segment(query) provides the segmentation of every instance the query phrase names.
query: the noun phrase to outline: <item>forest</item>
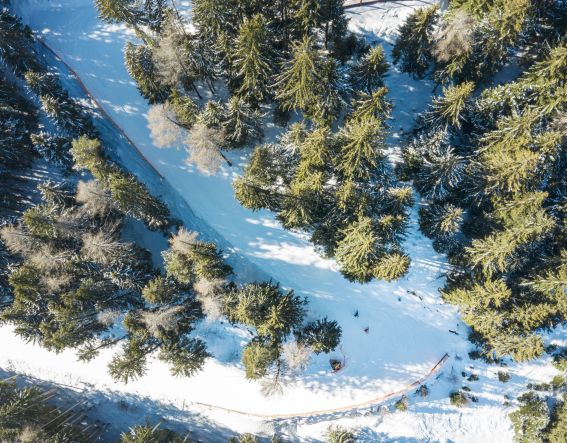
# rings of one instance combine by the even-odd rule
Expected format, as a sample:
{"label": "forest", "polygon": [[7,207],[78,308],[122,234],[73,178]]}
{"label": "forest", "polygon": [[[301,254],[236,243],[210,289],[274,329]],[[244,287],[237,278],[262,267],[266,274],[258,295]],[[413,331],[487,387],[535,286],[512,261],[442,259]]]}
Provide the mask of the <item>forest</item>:
{"label": "forest", "polygon": [[[567,346],[551,344],[547,337],[565,325],[567,314],[567,3],[563,0],[450,0],[446,9],[437,4],[415,8],[398,25],[391,48],[351,30],[343,0],[192,0],[190,14],[175,0],[93,0],[100,20],[105,24],[125,26],[134,36],[123,45],[123,64],[149,107],[147,118],[152,143],[158,149],[182,149],[189,164],[206,177],[234,170],[233,197],[247,210],[272,213],[285,231],[308,238],[318,255],[333,262],[343,278],[363,289],[376,282],[392,285],[408,277],[416,260],[408,243],[413,221],[448,265],[439,291],[442,302],[455,306],[466,328],[472,357],[493,366],[547,360],[561,375],[546,384],[528,385],[509,415],[517,442],[562,442],[567,440]],[[91,104],[74,97],[60,71],[51,66],[37,34],[5,4],[0,19],[0,324],[13,326],[14,334],[54,353],[75,350],[80,361],[91,362],[108,349],[114,354],[106,369],[116,382],[131,383],[144,378],[155,359],[167,364],[172,377],[194,377],[215,357],[199,331],[200,323],[225,323],[250,334],[238,358],[247,380],[260,383],[263,396],[276,398],[322,354],[338,374],[348,362],[333,359],[342,348],[343,325],[311,309],[308,291],[282,285],[273,279],[246,281],[230,266],[231,255],[205,234],[188,228],[143,178],[123,165]],[[71,415],[49,401],[49,391],[0,380],[0,439],[8,441],[95,441],[94,429],[79,427]],[[432,97],[424,111],[415,115],[413,127],[399,131],[393,114],[400,105],[387,80],[396,73],[433,86]],[[189,437],[156,425],[142,423],[121,436],[120,443],[189,441]],[[168,244],[157,259],[145,244],[125,239],[134,222],[148,235],[158,233]],[[357,442],[356,431],[339,425],[326,429],[325,442]],[[450,394],[451,405],[461,406],[476,398],[459,388]],[[246,432],[230,442],[252,443],[260,440]],[[405,394],[395,407],[407,409]],[[241,170],[234,158],[246,158]],[[286,441],[275,435],[271,442]]]}

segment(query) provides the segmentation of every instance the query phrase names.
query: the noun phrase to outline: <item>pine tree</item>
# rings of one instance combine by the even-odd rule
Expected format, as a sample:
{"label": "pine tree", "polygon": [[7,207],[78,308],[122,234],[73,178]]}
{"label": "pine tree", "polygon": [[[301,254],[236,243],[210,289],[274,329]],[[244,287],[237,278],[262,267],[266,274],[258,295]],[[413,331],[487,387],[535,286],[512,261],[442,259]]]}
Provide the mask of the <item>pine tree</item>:
{"label": "pine tree", "polygon": [[375,46],[369,50],[369,52],[359,59],[357,63],[352,69],[350,73],[350,82],[353,88],[371,95],[384,85],[383,79],[389,68],[382,46]]}
{"label": "pine tree", "polygon": [[320,11],[322,6],[320,1],[314,0],[292,0],[291,8],[294,12],[293,17],[295,22],[297,23],[298,29],[304,37],[310,35],[313,29],[319,25],[320,21]]}
{"label": "pine tree", "polygon": [[237,96],[234,96],[229,100],[227,108],[226,119],[223,124],[226,139],[231,145],[236,147],[241,146],[252,140],[260,139],[262,135],[262,131],[260,123],[260,117],[257,111],[253,111],[251,107],[241,98]]}
{"label": "pine tree", "polygon": [[197,104],[188,96],[180,94],[176,89],[171,94],[169,104],[173,112],[175,119],[175,124],[185,129],[190,129],[197,122],[199,109]]}
{"label": "pine tree", "polygon": [[270,93],[270,83],[273,72],[272,67],[274,63],[271,45],[271,37],[268,31],[268,23],[262,15],[258,14],[250,19],[245,19],[241,26],[237,40],[234,56],[234,63],[241,85],[237,92],[242,97],[254,108],[269,97]]}
{"label": "pine tree", "polygon": [[191,440],[184,439],[179,435],[167,429],[161,429],[156,426],[142,425],[137,425],[120,435],[119,443],[185,443],[183,442],[191,443]]}
{"label": "pine tree", "polygon": [[381,121],[384,121],[390,117],[392,108],[391,102],[386,98],[386,94],[390,91],[385,87],[382,87],[371,94],[361,93],[353,104],[353,110],[349,117],[353,119],[362,120],[376,118]]}
{"label": "pine tree", "polygon": [[417,78],[423,78],[433,59],[432,53],[433,47],[433,31],[438,18],[438,6],[435,5],[431,7],[418,9],[409,16],[404,24],[400,26],[399,32],[399,36],[394,46],[392,53],[395,64],[401,63],[401,70],[409,73]]}
{"label": "pine tree", "polygon": [[563,396],[563,402],[556,404],[551,420],[551,422],[545,432],[545,438],[551,443],[560,443],[566,439],[567,435],[567,396],[565,393]]}
{"label": "pine tree", "polygon": [[0,12],[0,58],[8,64],[14,71],[17,75],[22,76],[25,72],[30,71],[39,72],[43,70],[37,59],[34,44],[34,40],[32,30],[27,26],[22,23],[21,19],[11,14],[7,8],[3,8]]}
{"label": "pine tree", "polygon": [[316,111],[316,107],[319,101],[320,81],[321,79],[319,70],[321,66],[323,57],[320,51],[314,48],[311,38],[305,37],[302,41],[293,43],[292,54],[292,59],[285,64],[282,71],[276,78],[276,98],[283,110],[299,109],[308,113]]}
{"label": "pine tree", "polygon": [[269,368],[273,365],[277,358],[277,351],[271,343],[261,339],[255,339],[246,345],[243,352],[242,359],[246,373],[246,378],[253,380],[265,377],[268,373]]}
{"label": "pine tree", "polygon": [[467,104],[467,100],[473,92],[475,85],[471,82],[465,82],[455,86],[451,86],[447,88],[443,88],[443,95],[434,99],[431,106],[429,121],[435,126],[451,125],[458,128],[462,119],[462,116]]}
{"label": "pine tree", "polygon": [[460,208],[450,203],[438,204],[440,203],[431,203],[430,205],[420,209],[419,214],[419,222],[421,231],[430,238],[442,244],[446,244],[452,240],[461,230],[463,222],[463,210]]}
{"label": "pine tree", "polygon": [[318,354],[322,352],[327,353],[331,352],[339,345],[342,333],[342,330],[336,321],[331,321],[326,318],[310,322],[298,333],[298,340],[304,343],[312,349],[314,353]]}
{"label": "pine tree", "polygon": [[166,89],[159,81],[158,70],[153,61],[151,49],[144,45],[135,45],[130,42],[127,42],[124,50],[125,64],[127,70],[130,75],[135,81],[140,92],[151,104],[160,103],[166,100],[168,95]]}
{"label": "pine tree", "polygon": [[355,443],[357,439],[355,433],[347,429],[340,426],[329,426],[324,436],[326,443]]}
{"label": "pine tree", "polygon": [[249,162],[244,171],[244,175],[240,177],[234,182],[235,196],[243,206],[253,210],[257,210],[265,208],[273,211],[277,211],[281,208],[283,195],[276,190],[274,185],[279,177],[279,171],[282,167],[275,155],[271,146],[261,146],[256,148]]}
{"label": "pine tree", "polygon": [[341,268],[341,271],[349,280],[364,283],[370,281],[374,274],[374,269],[379,251],[378,244],[378,238],[371,218],[367,217],[361,217],[357,220],[346,227],[342,234],[342,239],[338,242],[335,254],[336,259]]}
{"label": "pine tree", "polygon": [[390,281],[396,280],[407,274],[410,264],[410,258],[404,254],[396,252],[391,252],[383,255],[377,262],[373,271],[375,278]]}
{"label": "pine tree", "polygon": [[540,437],[542,431],[547,425],[549,421],[548,414],[548,409],[544,400],[540,399],[538,395],[532,392],[528,392],[518,398],[521,405],[519,409],[509,415],[514,427],[517,441],[521,443],[529,443],[542,441]]}
{"label": "pine tree", "polygon": [[354,180],[368,180],[379,167],[383,159],[383,155],[381,151],[382,145],[384,141],[384,132],[382,123],[376,117],[370,117],[363,120],[349,120],[343,130],[342,138],[344,139],[344,143],[340,149],[340,154],[337,160],[337,169],[344,177]]}
{"label": "pine tree", "polygon": [[209,42],[215,43],[223,32],[228,32],[231,37],[235,35],[238,28],[238,22],[235,17],[236,7],[236,2],[229,0],[194,0],[192,7],[192,18],[197,28],[200,38]]}
{"label": "pine tree", "polygon": [[222,103],[218,101],[214,100],[209,100],[204,107],[202,111],[198,116],[198,120],[209,128],[220,129],[223,123],[226,119],[226,112],[224,107]]}
{"label": "pine tree", "polygon": [[281,342],[284,337],[299,327],[303,319],[305,300],[295,295],[292,290],[283,294],[277,285],[268,282],[246,285],[227,294],[225,298],[225,310],[229,319],[233,322],[241,323],[256,327],[260,336],[270,339],[275,342]]}
{"label": "pine tree", "polygon": [[324,0],[320,2],[320,8],[318,12],[319,18],[318,17],[319,26],[323,31],[324,43],[325,48],[329,48],[329,44],[332,42],[336,46],[337,42],[345,36],[348,32],[347,28],[348,24],[346,17],[342,0]]}
{"label": "pine tree", "polygon": [[[421,169],[415,178],[415,186],[420,193],[426,198],[433,200],[441,200],[446,198],[453,191],[457,189],[465,181],[467,164],[463,158],[455,152],[451,146],[440,144],[424,154],[420,161],[422,162]],[[444,136],[442,132],[437,135],[441,140]]]}

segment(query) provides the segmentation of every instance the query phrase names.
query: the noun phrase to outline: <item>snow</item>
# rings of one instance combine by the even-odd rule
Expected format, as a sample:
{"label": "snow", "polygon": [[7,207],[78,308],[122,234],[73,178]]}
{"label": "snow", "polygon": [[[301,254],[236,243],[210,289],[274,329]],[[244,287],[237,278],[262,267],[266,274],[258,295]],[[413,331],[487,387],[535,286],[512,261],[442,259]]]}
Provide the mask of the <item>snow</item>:
{"label": "snow", "polygon": [[[405,246],[413,261],[407,277],[393,283],[375,282],[365,285],[350,283],[338,272],[334,261],[320,258],[305,234],[285,231],[268,211],[252,212],[240,206],[233,195],[232,184],[249,157],[249,150],[231,152],[234,168],[224,168],[214,176],[204,175],[185,164],[183,151],[158,149],[152,145],[145,115],[149,108],[123,66],[122,47],[136,38],[123,25],[109,25],[98,21],[92,0],[20,0],[15,6],[24,19],[71,66],[110,116],[119,124],[165,180],[161,181],[132,149],[123,148],[124,140],[116,140],[117,153],[124,165],[138,175],[155,192],[163,196],[176,216],[222,246],[242,280],[271,278],[309,298],[312,318],[327,316],[338,321],[343,330],[342,346],[334,354],[317,356],[302,376],[289,380],[282,395],[265,398],[258,383],[246,381],[240,360],[241,347],[252,337],[247,330],[218,322],[200,324],[197,331],[216,358],[210,359],[201,373],[190,379],[171,377],[165,364],[153,360],[145,377],[126,385],[112,381],[105,370],[113,352],[105,352],[89,364],[77,362],[72,350],[55,355],[15,337],[10,327],[0,327],[0,367],[7,371],[29,374],[48,381],[80,387],[112,397],[130,394],[139,407],[149,411],[151,402],[167,403],[171,414],[184,417],[193,426],[207,420],[219,427],[239,431],[267,432],[272,427],[281,427],[296,440],[319,439],[330,420],[336,419],[361,429],[362,441],[507,441],[512,439],[500,388],[489,368],[481,367],[489,381],[479,382],[473,392],[480,397],[480,403],[460,411],[448,405],[448,391],[460,386],[460,371],[472,363],[465,357],[471,345],[466,341],[467,329],[462,325],[454,308],[443,303],[438,294],[447,265],[443,256],[434,252],[430,241],[418,232],[415,210]],[[351,418],[331,415],[318,419],[282,421],[267,425],[264,420],[197,404],[201,403],[258,414],[296,414],[315,410],[346,407],[402,388],[425,374],[446,352],[451,356],[437,379],[429,381],[435,388],[431,398],[411,406],[409,412]],[[389,55],[396,27],[413,8],[430,4],[432,0],[382,3],[348,10],[351,28],[366,35],[369,41],[384,44]],[[432,85],[426,81],[417,81],[392,69],[386,81],[394,103],[392,146],[411,127],[414,116],[430,101]],[[513,385],[515,393],[531,379],[544,379],[550,372],[549,365],[539,362],[513,368],[521,374]],[[345,358],[347,366],[336,375],[329,370],[329,357]],[[133,223],[128,230],[131,240],[143,237],[143,229]],[[65,82],[75,96],[83,94],[70,77]],[[150,249],[164,240],[148,240]],[[269,128],[268,135],[277,131]]]}

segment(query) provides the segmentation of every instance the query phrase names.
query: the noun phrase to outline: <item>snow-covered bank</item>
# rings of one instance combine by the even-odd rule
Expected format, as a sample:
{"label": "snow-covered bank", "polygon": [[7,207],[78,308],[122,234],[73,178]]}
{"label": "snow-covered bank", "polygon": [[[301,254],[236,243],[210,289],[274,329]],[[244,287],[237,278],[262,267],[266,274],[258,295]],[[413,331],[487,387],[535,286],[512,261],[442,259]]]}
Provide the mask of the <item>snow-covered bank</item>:
{"label": "snow-covered bank", "polygon": [[[467,364],[456,356],[465,357],[469,345],[453,309],[441,303],[437,292],[446,264],[441,256],[434,253],[429,241],[419,234],[414,221],[406,245],[414,261],[408,277],[396,283],[350,284],[342,278],[331,261],[321,259],[304,236],[284,231],[268,212],[252,213],[240,207],[233,197],[231,182],[247,159],[246,151],[232,155],[238,166],[213,177],[204,176],[184,165],[184,153],[158,150],[151,145],[145,118],[147,106],[123,67],[121,51],[124,41],[133,37],[123,28],[98,23],[91,1],[81,0],[48,3],[30,0],[19,4],[26,19],[77,72],[99,101],[165,178],[164,198],[191,221],[190,208],[202,223],[195,228],[217,238],[220,245],[231,248],[255,268],[310,298],[313,313],[338,319],[344,331],[343,345],[336,355],[345,357],[348,366],[337,375],[329,371],[328,356],[319,356],[301,378],[291,383],[282,396],[268,399],[261,396],[258,384],[245,381],[239,362],[240,349],[249,338],[247,331],[216,323],[199,327],[198,333],[204,337],[216,358],[209,361],[204,371],[193,379],[172,379],[164,365],[154,362],[147,376],[126,387],[112,382],[104,370],[110,355],[105,353],[89,365],[75,363],[73,353],[53,356],[15,339],[8,327],[4,329],[6,345],[0,365],[10,363],[12,368],[54,380],[68,373],[72,384],[87,384],[97,389],[109,389],[141,395],[196,409],[195,402],[214,404],[229,408],[273,414],[282,414],[349,405],[398,389],[422,375],[447,351],[453,356],[450,367],[440,380],[432,408],[443,412],[449,390],[459,386],[460,367]],[[396,109],[393,129],[408,129],[414,116],[429,100],[431,85],[414,81],[393,70],[388,79]],[[367,34],[370,40],[381,41],[409,9],[390,20],[379,8],[366,10],[353,17],[351,26]],[[207,409],[204,414],[227,426],[261,428],[260,423]],[[121,152],[124,164],[146,182],[150,177],[136,152]],[[502,400],[488,391],[479,410],[494,407]],[[496,419],[500,428],[510,431],[502,412]],[[374,34],[372,26],[376,23],[391,23]],[[448,409],[456,417],[468,415]],[[312,420],[300,424],[307,430]],[[457,331],[460,335],[449,334],[449,329]],[[391,434],[401,437],[406,431]],[[420,435],[412,428],[411,435]]]}
{"label": "snow-covered bank", "polygon": [[[19,11],[33,28],[39,30],[42,37],[80,76],[87,87],[197,215],[231,244],[236,251],[283,285],[308,296],[314,313],[337,319],[343,328],[343,350],[348,363],[344,371],[338,375],[330,374],[327,355],[318,357],[299,384],[305,407],[318,407],[331,401],[336,404],[360,401],[398,388],[427,371],[445,352],[464,348],[464,341],[449,333],[447,329],[458,329],[458,321],[454,310],[440,303],[437,293],[445,263],[442,257],[433,252],[430,241],[424,238],[413,224],[406,246],[415,260],[409,276],[394,284],[378,283],[363,285],[348,283],[337,271],[332,261],[320,258],[304,235],[286,232],[268,212],[253,213],[241,207],[233,196],[231,182],[240,169],[225,170],[213,177],[202,175],[184,164],[184,153],[173,150],[158,150],[151,143],[145,115],[147,105],[123,66],[122,51],[125,40],[134,38],[124,27],[98,22],[94,5],[89,0],[73,0],[47,3],[30,0],[19,3]],[[408,90],[414,99],[416,109],[422,109],[429,97],[430,86],[393,72],[388,79],[393,90]],[[238,385],[246,387],[245,392],[259,396],[256,406],[268,412],[281,413],[288,412],[285,403],[293,404],[293,390],[282,399],[261,400],[258,386],[243,381]],[[243,398],[239,389],[233,389],[231,393],[223,395],[223,404],[239,405]],[[202,331],[214,343],[219,328],[214,325]],[[238,355],[233,355],[227,369],[240,371],[233,362],[238,360]],[[241,165],[246,161],[246,155],[236,153],[234,160]],[[212,382],[212,377],[198,376],[201,384],[206,378]],[[231,352],[238,354],[240,346],[235,346]],[[355,310],[359,311],[360,317],[353,316]],[[369,334],[362,332],[368,326]]]}

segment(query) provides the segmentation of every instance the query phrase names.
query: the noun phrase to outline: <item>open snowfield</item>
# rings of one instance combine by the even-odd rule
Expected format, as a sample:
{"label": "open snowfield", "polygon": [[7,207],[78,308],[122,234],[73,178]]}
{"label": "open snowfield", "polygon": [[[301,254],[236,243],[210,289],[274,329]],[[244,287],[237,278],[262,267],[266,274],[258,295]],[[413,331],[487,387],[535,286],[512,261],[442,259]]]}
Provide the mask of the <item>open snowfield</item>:
{"label": "open snowfield", "polygon": [[[152,144],[146,118],[148,107],[123,65],[122,49],[126,41],[136,39],[125,27],[99,22],[92,0],[14,0],[15,9],[58,55],[75,70],[92,94],[164,178],[168,187],[158,187],[155,177],[144,176],[148,168],[130,168],[154,190],[163,192],[175,215],[200,220],[188,226],[203,227],[204,237],[216,239],[230,256],[240,278],[271,278],[309,298],[312,317],[327,316],[338,321],[343,330],[342,346],[333,356],[346,361],[346,367],[336,375],[330,371],[328,354],[317,356],[302,376],[289,382],[282,395],[265,398],[258,383],[246,381],[240,361],[241,348],[251,337],[247,330],[218,323],[200,325],[197,331],[215,356],[194,379],[173,378],[164,364],[154,361],[145,377],[126,385],[114,382],[105,370],[112,353],[104,353],[89,364],[78,363],[72,351],[56,355],[24,342],[13,335],[10,327],[0,328],[0,369],[29,374],[50,382],[66,384],[87,391],[93,405],[106,406],[109,398],[126,396],[138,409],[138,416],[156,418],[154,401],[169,405],[161,413],[207,441],[221,441],[220,435],[208,436],[197,429],[207,422],[224,429],[269,433],[272,428],[281,428],[296,441],[317,441],[331,420],[338,418],[345,425],[361,429],[361,441],[401,441],[510,442],[513,435],[502,404],[507,392],[513,398],[528,382],[548,380],[554,373],[546,361],[511,367],[512,381],[505,386],[497,381],[496,368],[468,360],[467,330],[460,322],[455,309],[443,303],[438,292],[448,263],[432,249],[431,242],[418,232],[415,212],[405,247],[413,262],[408,276],[391,284],[376,282],[365,285],[350,283],[341,276],[333,261],[321,258],[304,235],[284,230],[269,211],[252,212],[240,206],[233,195],[232,182],[247,161],[248,151],[230,153],[235,165],[210,177],[185,164],[184,151],[156,149]],[[400,389],[424,375],[446,352],[451,356],[443,368],[429,383],[433,394],[403,413],[354,417],[333,416],[268,423],[261,419],[196,404],[201,403],[262,415],[299,414],[315,410],[347,407]],[[364,34],[370,42],[383,44],[389,54],[396,27],[413,8],[430,4],[434,0],[418,0],[382,3],[348,10],[351,29]],[[415,81],[393,69],[386,80],[394,105],[391,142],[393,150],[403,130],[410,130],[415,114],[423,110],[431,98],[432,85],[426,81]],[[448,405],[447,394],[462,385],[461,371],[470,372],[472,363],[481,380],[470,385],[480,402],[460,411]],[[123,427],[118,415],[105,414],[104,419]],[[179,1],[187,10],[188,1]],[[278,131],[267,129],[268,136]]]}

